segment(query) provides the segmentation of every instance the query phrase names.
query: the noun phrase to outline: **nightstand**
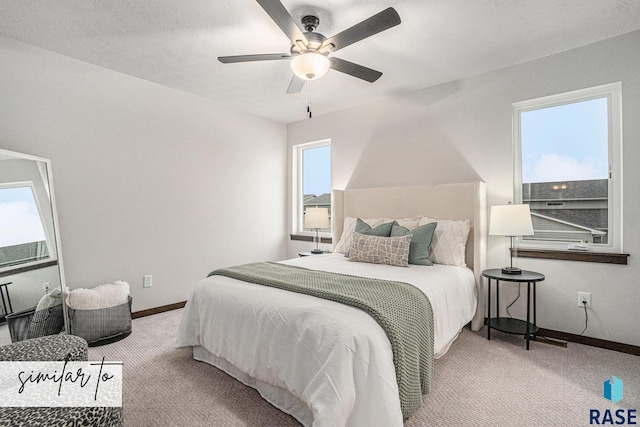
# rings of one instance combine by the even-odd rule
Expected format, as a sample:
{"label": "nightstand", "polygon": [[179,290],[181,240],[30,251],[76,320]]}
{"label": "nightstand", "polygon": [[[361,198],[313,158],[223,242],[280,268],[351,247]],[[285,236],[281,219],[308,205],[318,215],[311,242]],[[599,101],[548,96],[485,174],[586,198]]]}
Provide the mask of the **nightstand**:
{"label": "nightstand", "polygon": [[[491,269],[482,271],[482,274],[487,280],[488,285],[487,296],[488,317],[487,322],[487,339],[490,340],[490,334],[492,328],[506,333],[524,335],[526,342],[526,349],[529,350],[529,344],[530,338],[535,336],[538,331],[536,323],[536,283],[545,280],[545,276],[536,272],[523,270],[521,274],[506,274],[502,273],[502,269]],[[515,283],[519,285],[522,283],[527,283],[527,308],[526,321],[507,317],[500,317],[499,312],[500,303],[499,290],[501,281]],[[494,279],[496,283],[496,317],[491,318],[491,283]]]}

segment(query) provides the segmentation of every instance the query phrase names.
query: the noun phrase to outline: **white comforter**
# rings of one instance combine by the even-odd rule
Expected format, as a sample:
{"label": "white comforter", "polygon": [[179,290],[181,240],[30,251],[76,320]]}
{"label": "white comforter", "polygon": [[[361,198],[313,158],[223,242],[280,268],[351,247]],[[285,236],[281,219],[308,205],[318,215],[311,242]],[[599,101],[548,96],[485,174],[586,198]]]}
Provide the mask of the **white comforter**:
{"label": "white comforter", "polygon": [[[194,358],[211,363],[258,390],[267,401],[298,419],[305,426],[323,427],[350,426],[402,426],[403,422],[390,344],[382,328],[367,314],[359,309],[310,296],[243,282],[221,276],[213,276],[198,283],[187,303],[178,331],[177,346],[194,346]],[[283,263],[328,271],[411,283],[421,289],[429,297],[434,315],[434,346],[435,358],[444,354],[463,326],[471,320],[476,308],[474,274],[467,268],[436,265],[405,268],[350,262],[340,253],[287,260]]]}

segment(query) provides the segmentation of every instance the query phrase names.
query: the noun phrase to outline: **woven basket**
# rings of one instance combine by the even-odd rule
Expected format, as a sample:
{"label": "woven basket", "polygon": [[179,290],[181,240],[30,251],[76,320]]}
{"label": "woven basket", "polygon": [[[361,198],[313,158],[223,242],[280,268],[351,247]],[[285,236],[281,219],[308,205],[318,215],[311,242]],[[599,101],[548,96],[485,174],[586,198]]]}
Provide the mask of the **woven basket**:
{"label": "woven basket", "polygon": [[64,317],[62,303],[52,307],[37,311],[33,308],[10,314],[6,316],[8,327],[12,342],[20,341],[32,338],[58,334],[64,329]]}
{"label": "woven basket", "polygon": [[88,342],[89,346],[94,346],[106,344],[117,341],[124,338],[130,334],[132,330],[131,311],[132,298],[129,295],[128,302],[113,307],[98,309],[75,309],[68,307],[69,328],[70,334],[82,337]]}

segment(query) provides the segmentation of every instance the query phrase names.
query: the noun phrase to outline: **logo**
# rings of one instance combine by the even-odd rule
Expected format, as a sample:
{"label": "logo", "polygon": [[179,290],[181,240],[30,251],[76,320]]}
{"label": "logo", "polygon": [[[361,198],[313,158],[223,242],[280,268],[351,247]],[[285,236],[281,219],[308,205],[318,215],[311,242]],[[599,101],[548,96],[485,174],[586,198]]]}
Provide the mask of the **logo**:
{"label": "logo", "polygon": [[617,376],[612,376],[611,379],[607,379],[604,383],[603,388],[603,397],[613,403],[620,401],[623,397],[623,381],[616,377]]}
{"label": "logo", "polygon": [[26,362],[22,361],[0,362],[0,407],[122,407],[122,362],[105,362],[103,358],[102,362],[71,361]]}
{"label": "logo", "polygon": [[[637,409],[606,409],[602,411],[598,409],[590,409],[589,416],[589,425],[637,425]],[[611,378],[603,382],[603,397],[613,403],[619,402],[623,397],[623,381],[615,376],[611,376]]]}

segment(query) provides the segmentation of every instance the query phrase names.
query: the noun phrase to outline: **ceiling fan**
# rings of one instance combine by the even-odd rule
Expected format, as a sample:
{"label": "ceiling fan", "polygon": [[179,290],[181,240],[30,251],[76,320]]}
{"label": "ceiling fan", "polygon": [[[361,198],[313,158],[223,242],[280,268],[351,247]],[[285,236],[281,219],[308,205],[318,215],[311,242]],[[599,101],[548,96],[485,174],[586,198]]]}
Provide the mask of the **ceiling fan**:
{"label": "ceiling fan", "polygon": [[305,30],[304,34],[300,29],[282,3],[278,0],[257,0],[258,3],[280,28],[290,40],[292,45],[289,53],[244,55],[218,57],[219,62],[228,63],[291,59],[290,65],[294,74],[286,93],[297,93],[301,91],[306,81],[319,79],[325,75],[330,68],[369,82],[374,82],[381,76],[381,72],[335,57],[328,57],[329,54],[371,36],[402,23],[398,14],[392,6],[329,38],[314,31],[319,24],[318,17],[310,15],[304,16],[301,21]]}

